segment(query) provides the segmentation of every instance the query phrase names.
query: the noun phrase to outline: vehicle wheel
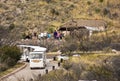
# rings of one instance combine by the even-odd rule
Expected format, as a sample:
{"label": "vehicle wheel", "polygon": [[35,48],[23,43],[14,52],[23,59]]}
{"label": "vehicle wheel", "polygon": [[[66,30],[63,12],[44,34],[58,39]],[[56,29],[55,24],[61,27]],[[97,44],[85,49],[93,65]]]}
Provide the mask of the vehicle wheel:
{"label": "vehicle wheel", "polygon": [[53,60],[56,61],[56,57],[53,57]]}
{"label": "vehicle wheel", "polygon": [[29,62],[28,58],[27,57],[26,62]]}

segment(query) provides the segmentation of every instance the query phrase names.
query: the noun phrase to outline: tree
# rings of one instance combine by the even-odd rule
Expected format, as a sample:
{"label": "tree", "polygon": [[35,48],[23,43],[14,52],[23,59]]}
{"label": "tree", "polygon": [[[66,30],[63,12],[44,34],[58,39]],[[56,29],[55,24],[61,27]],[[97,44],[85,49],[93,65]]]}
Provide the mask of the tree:
{"label": "tree", "polygon": [[61,52],[69,55],[70,56],[71,56],[73,51],[77,50],[78,46],[76,43],[69,43],[65,44],[61,49]]}
{"label": "tree", "polygon": [[0,48],[1,54],[0,53],[1,63],[6,63],[9,67],[10,65],[10,67],[15,65],[20,58],[21,57],[21,53],[19,49],[20,48],[18,48],[15,46],[4,46]]}

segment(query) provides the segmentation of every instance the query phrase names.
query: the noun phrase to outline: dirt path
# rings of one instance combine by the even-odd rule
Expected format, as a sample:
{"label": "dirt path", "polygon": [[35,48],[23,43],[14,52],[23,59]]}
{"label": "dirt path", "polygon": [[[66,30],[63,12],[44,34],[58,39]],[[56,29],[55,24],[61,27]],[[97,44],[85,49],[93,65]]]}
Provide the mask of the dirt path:
{"label": "dirt path", "polygon": [[11,76],[8,77],[3,79],[2,81],[29,81],[30,79],[34,79],[36,77],[40,75],[42,75],[46,74],[46,70],[47,68],[48,72],[52,70],[52,69],[54,65],[56,69],[59,69],[58,64],[57,62],[50,60],[52,59],[47,59],[47,67],[44,69],[33,69],[31,70],[29,66],[29,63],[27,63],[27,66],[23,69],[16,73],[11,75]]}

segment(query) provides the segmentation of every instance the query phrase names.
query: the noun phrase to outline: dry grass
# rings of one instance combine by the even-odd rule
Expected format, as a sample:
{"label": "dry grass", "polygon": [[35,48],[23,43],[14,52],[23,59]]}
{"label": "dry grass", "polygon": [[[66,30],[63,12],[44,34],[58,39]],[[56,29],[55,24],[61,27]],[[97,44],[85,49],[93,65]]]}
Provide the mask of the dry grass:
{"label": "dry grass", "polygon": [[25,64],[23,63],[17,63],[16,65],[3,72],[0,73],[0,77],[1,77],[10,73],[22,66]]}
{"label": "dry grass", "polygon": [[[120,59],[115,57],[119,57],[119,55],[113,54],[88,54],[90,55],[84,54],[86,55],[82,55],[79,57],[70,57],[72,58],[68,61],[65,61],[63,65],[63,68],[65,69],[56,70],[52,71],[46,75],[43,76],[35,80],[36,81],[71,81],[86,80],[90,80],[105,81],[119,81],[118,77],[116,77],[114,68],[111,67],[115,65],[112,65],[110,62],[114,59],[112,58],[116,59]],[[104,61],[107,60],[105,65]],[[108,64],[106,63],[109,62]]]}
{"label": "dry grass", "polygon": [[[99,65],[99,63],[98,62],[103,62],[106,59],[110,57],[117,56],[116,54],[89,54],[88,56],[86,53],[85,55],[81,55],[80,57],[72,57],[72,60],[71,61],[75,62],[75,63],[82,62],[86,64],[93,65],[96,64],[96,65]],[[99,61],[97,62],[97,61]]]}
{"label": "dry grass", "polygon": [[50,23],[51,25],[57,28],[61,26],[61,23],[59,22],[54,21]]}
{"label": "dry grass", "polygon": [[[117,81],[116,79],[116,75],[113,73],[117,73],[115,72],[115,68],[113,68],[114,64],[111,64],[114,57],[114,59],[120,59],[115,57],[120,57],[120,55],[112,54],[106,53],[108,54],[91,54],[87,55],[86,53],[86,55],[82,55],[79,57],[73,57],[70,61],[70,62],[74,62],[72,63],[78,65],[76,66],[72,66],[74,67],[73,70],[79,71],[79,69],[81,70],[79,74],[81,78],[86,79],[91,79],[89,78],[95,79],[99,81],[104,81],[108,80],[111,81],[115,80]],[[80,67],[77,69],[75,69],[75,67]],[[118,77],[117,78],[118,80]]]}
{"label": "dry grass", "polygon": [[[40,0],[35,0],[33,1],[29,0],[24,3],[22,3],[16,0],[17,1],[8,0],[6,3],[0,2],[0,9],[1,17],[0,19],[1,23],[0,25],[5,26],[9,26],[9,25],[14,23],[16,30],[17,28],[18,27],[22,27],[26,28],[26,31],[30,31],[29,30],[30,28],[34,30],[36,28],[40,31],[36,31],[39,33],[42,32],[38,29],[43,28],[44,30],[44,31],[49,27],[51,27],[51,25],[56,28],[58,28],[60,25],[65,23],[73,18],[90,19],[102,19],[108,22],[108,28],[115,29],[113,28],[119,27],[120,24],[119,23],[120,16],[116,17],[113,17],[112,15],[115,13],[117,13],[118,16],[120,12],[119,10],[119,6],[120,2],[119,0],[116,1],[112,0],[103,0],[103,2],[101,2],[98,0],[82,0],[84,1],[78,0],[52,0],[48,3],[44,0],[38,1]],[[103,10],[106,8],[109,9],[110,12],[106,15],[103,14]],[[40,26],[44,24],[46,26]],[[12,32],[11,32],[9,33],[16,34]],[[108,14],[111,14],[111,16],[110,15]],[[25,32],[25,31],[21,31],[24,32]]]}
{"label": "dry grass", "polygon": [[[61,23],[62,19],[67,20],[71,19],[72,18],[81,18],[98,19],[111,20],[111,19],[102,15],[100,14],[102,14],[102,10],[108,6],[108,0],[103,0],[102,4],[99,0],[82,1],[78,0],[74,1],[70,0],[72,1],[65,0],[63,1],[57,0],[53,0],[49,2],[51,3],[47,3],[47,2],[43,0],[44,1],[33,0],[35,1],[27,1],[26,3],[22,4],[19,2],[14,3],[14,2],[8,5],[9,2],[8,0],[8,3],[4,4],[5,6],[9,6],[9,9],[7,10],[5,10],[3,6],[3,8],[0,8],[1,11],[2,9],[1,13],[5,12],[10,11],[15,10],[15,8],[22,8],[26,7],[26,9],[23,9],[22,13],[20,15],[16,16],[16,19],[18,19],[13,22],[16,22],[18,25],[21,20],[22,20],[22,22],[24,21],[25,26],[28,26],[27,23],[28,20],[31,24],[33,24],[39,21],[40,24],[43,21],[48,22],[52,21],[56,21],[60,23]],[[114,8],[120,3],[120,1],[119,0],[117,1],[111,0],[110,2],[109,0],[109,5],[114,5],[115,7],[112,7],[110,6],[111,9],[110,9],[112,13],[117,12],[119,12],[119,9],[118,8]],[[59,15],[51,15],[51,9],[54,9],[59,12]],[[95,9],[98,8],[100,9],[100,12],[98,13],[95,12]],[[58,18],[55,20],[51,20],[53,17]],[[11,12],[10,15],[13,15]],[[114,21],[117,19],[112,20]],[[90,4],[87,3],[89,2]],[[93,15],[88,15],[91,14]],[[38,18],[39,15],[39,20]],[[23,13],[24,11],[24,15]],[[38,25],[37,23],[36,25]],[[84,6],[85,5],[87,6]],[[49,19],[46,19],[47,18]]]}
{"label": "dry grass", "polygon": [[92,68],[99,67],[101,67],[102,68],[105,63],[106,66],[106,63],[110,63],[109,62],[112,58],[113,57],[120,56],[115,54],[109,53],[111,54],[93,54],[85,55],[81,55],[81,57],[73,57],[71,60],[71,62],[75,63],[79,63],[83,65],[84,66],[85,65],[86,66],[87,64],[87,67],[85,67],[86,70],[90,70],[92,66]]}

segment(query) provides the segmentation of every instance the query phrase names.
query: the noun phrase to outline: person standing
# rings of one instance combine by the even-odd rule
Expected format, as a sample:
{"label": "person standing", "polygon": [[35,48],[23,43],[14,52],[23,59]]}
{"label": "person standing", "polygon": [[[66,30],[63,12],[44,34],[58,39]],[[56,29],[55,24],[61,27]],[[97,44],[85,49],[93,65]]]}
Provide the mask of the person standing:
{"label": "person standing", "polygon": [[51,38],[51,34],[49,33],[47,33],[47,37],[48,39]]}
{"label": "person standing", "polygon": [[57,32],[57,38],[59,41],[60,37],[60,32]]}
{"label": "person standing", "polygon": [[56,30],[54,32],[54,39],[57,39],[57,34],[58,34]]}

